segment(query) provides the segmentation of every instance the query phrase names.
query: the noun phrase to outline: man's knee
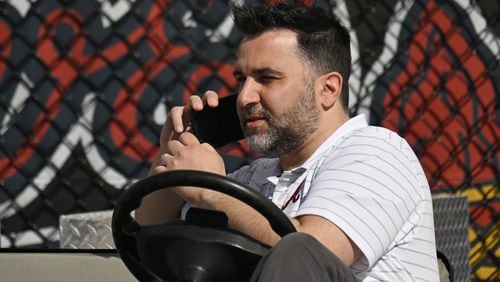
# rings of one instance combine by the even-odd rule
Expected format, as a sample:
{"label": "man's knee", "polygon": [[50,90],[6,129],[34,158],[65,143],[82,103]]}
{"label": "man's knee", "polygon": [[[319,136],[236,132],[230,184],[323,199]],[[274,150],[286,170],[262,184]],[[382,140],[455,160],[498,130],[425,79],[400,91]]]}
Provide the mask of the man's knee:
{"label": "man's knee", "polygon": [[261,261],[255,274],[252,281],[356,281],[350,269],[344,264],[330,251],[321,243],[311,235],[304,233],[297,232],[286,235],[282,238]]}
{"label": "man's knee", "polygon": [[324,265],[329,268],[333,268],[333,272],[337,266],[343,268],[348,268],[339,258],[314,237],[306,233],[295,232],[287,235],[280,240],[273,248],[272,252],[273,252],[272,256],[279,257],[288,261],[292,260],[301,263],[307,262],[316,263],[321,265],[325,262],[330,262]]}
{"label": "man's knee", "polygon": [[276,252],[285,252],[289,254],[294,253],[292,252],[302,253],[304,250],[309,249],[315,245],[320,245],[322,244],[312,236],[308,234],[299,232],[295,232],[287,235],[282,238],[272,249]]}

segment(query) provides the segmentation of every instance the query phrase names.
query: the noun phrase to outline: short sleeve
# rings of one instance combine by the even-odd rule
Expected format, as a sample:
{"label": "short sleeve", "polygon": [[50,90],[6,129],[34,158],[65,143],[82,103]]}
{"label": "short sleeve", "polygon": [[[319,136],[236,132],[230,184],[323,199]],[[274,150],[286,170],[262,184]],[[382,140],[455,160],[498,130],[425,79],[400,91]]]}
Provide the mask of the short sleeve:
{"label": "short sleeve", "polygon": [[355,265],[356,270],[363,271],[372,266],[394,243],[396,238],[417,205],[420,197],[418,192],[419,180],[415,175],[415,170],[398,143],[379,136],[379,134],[357,136],[355,134],[344,142],[335,147],[317,172],[310,189],[296,215],[314,214],[325,218],[336,224],[362,251],[363,256]]}

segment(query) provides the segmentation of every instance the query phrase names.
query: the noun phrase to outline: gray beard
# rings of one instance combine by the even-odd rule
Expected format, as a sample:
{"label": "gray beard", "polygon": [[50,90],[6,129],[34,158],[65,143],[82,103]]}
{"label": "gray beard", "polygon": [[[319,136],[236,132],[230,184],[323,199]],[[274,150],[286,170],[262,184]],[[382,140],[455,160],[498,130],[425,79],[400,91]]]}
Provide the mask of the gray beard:
{"label": "gray beard", "polygon": [[279,117],[273,117],[267,110],[260,108],[250,108],[245,111],[245,114],[260,112],[264,115],[268,123],[268,129],[265,133],[258,130],[250,130],[243,127],[246,140],[251,149],[268,157],[278,157],[291,152],[300,146],[312,133],[318,129],[320,116],[319,111],[315,105],[315,100],[313,88],[310,84],[306,84],[306,86],[299,97],[296,102]]}

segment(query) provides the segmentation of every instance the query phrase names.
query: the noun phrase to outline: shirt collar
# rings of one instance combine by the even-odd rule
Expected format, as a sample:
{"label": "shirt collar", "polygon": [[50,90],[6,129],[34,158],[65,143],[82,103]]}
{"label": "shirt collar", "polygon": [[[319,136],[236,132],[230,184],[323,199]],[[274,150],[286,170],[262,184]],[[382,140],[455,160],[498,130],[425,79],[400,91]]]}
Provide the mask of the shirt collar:
{"label": "shirt collar", "polygon": [[[343,124],[328,137],[316,150],[303,164],[290,170],[291,173],[296,174],[301,174],[307,170],[312,167],[316,160],[323,155],[323,153],[331,147],[338,139],[352,131],[368,126],[366,119],[364,114],[360,114],[350,119]],[[279,166],[279,160],[280,159],[276,158],[271,160],[268,164],[267,170],[274,166],[270,175],[267,175],[261,178],[262,183],[269,181],[272,183],[276,184],[279,178],[281,170]]]}
{"label": "shirt collar", "polygon": [[333,146],[333,145],[338,139],[355,130],[368,126],[366,119],[364,114],[361,114],[349,119],[348,121],[343,124],[328,137],[316,150],[303,164],[296,168],[292,169],[292,171],[299,169],[307,170],[314,164],[316,159],[322,156],[324,152]]}

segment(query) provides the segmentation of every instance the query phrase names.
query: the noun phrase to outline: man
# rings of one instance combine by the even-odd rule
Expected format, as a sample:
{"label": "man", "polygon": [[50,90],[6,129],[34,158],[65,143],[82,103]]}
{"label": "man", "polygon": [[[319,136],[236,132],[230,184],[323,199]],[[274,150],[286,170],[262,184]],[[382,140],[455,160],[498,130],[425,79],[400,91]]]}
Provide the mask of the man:
{"label": "man", "polygon": [[[229,176],[260,191],[282,209],[290,218],[298,232],[281,238],[273,232],[265,219],[255,211],[235,199],[210,190],[182,187],[150,194],[136,212],[137,221],[144,223],[178,217],[182,208],[186,203],[205,208],[223,211],[228,215],[230,226],[274,247],[270,253],[260,261],[252,281],[438,281],[431,197],[429,187],[419,162],[408,144],[396,134],[386,129],[368,126],[363,116],[348,118],[348,80],[350,68],[350,49],[349,34],[336,19],[317,7],[308,8],[299,4],[277,4],[272,6],[256,6],[232,7],[235,24],[246,36],[238,50],[234,75],[240,83],[237,104],[238,115],[248,143],[255,150],[266,156],[236,171]],[[161,134],[159,155],[151,170],[152,174],[175,169],[191,169],[226,174],[221,156],[209,144],[201,144],[189,129],[190,110],[201,110],[204,104],[215,108],[218,104],[217,93],[208,90],[202,98],[194,95],[186,106],[172,109]]]}

